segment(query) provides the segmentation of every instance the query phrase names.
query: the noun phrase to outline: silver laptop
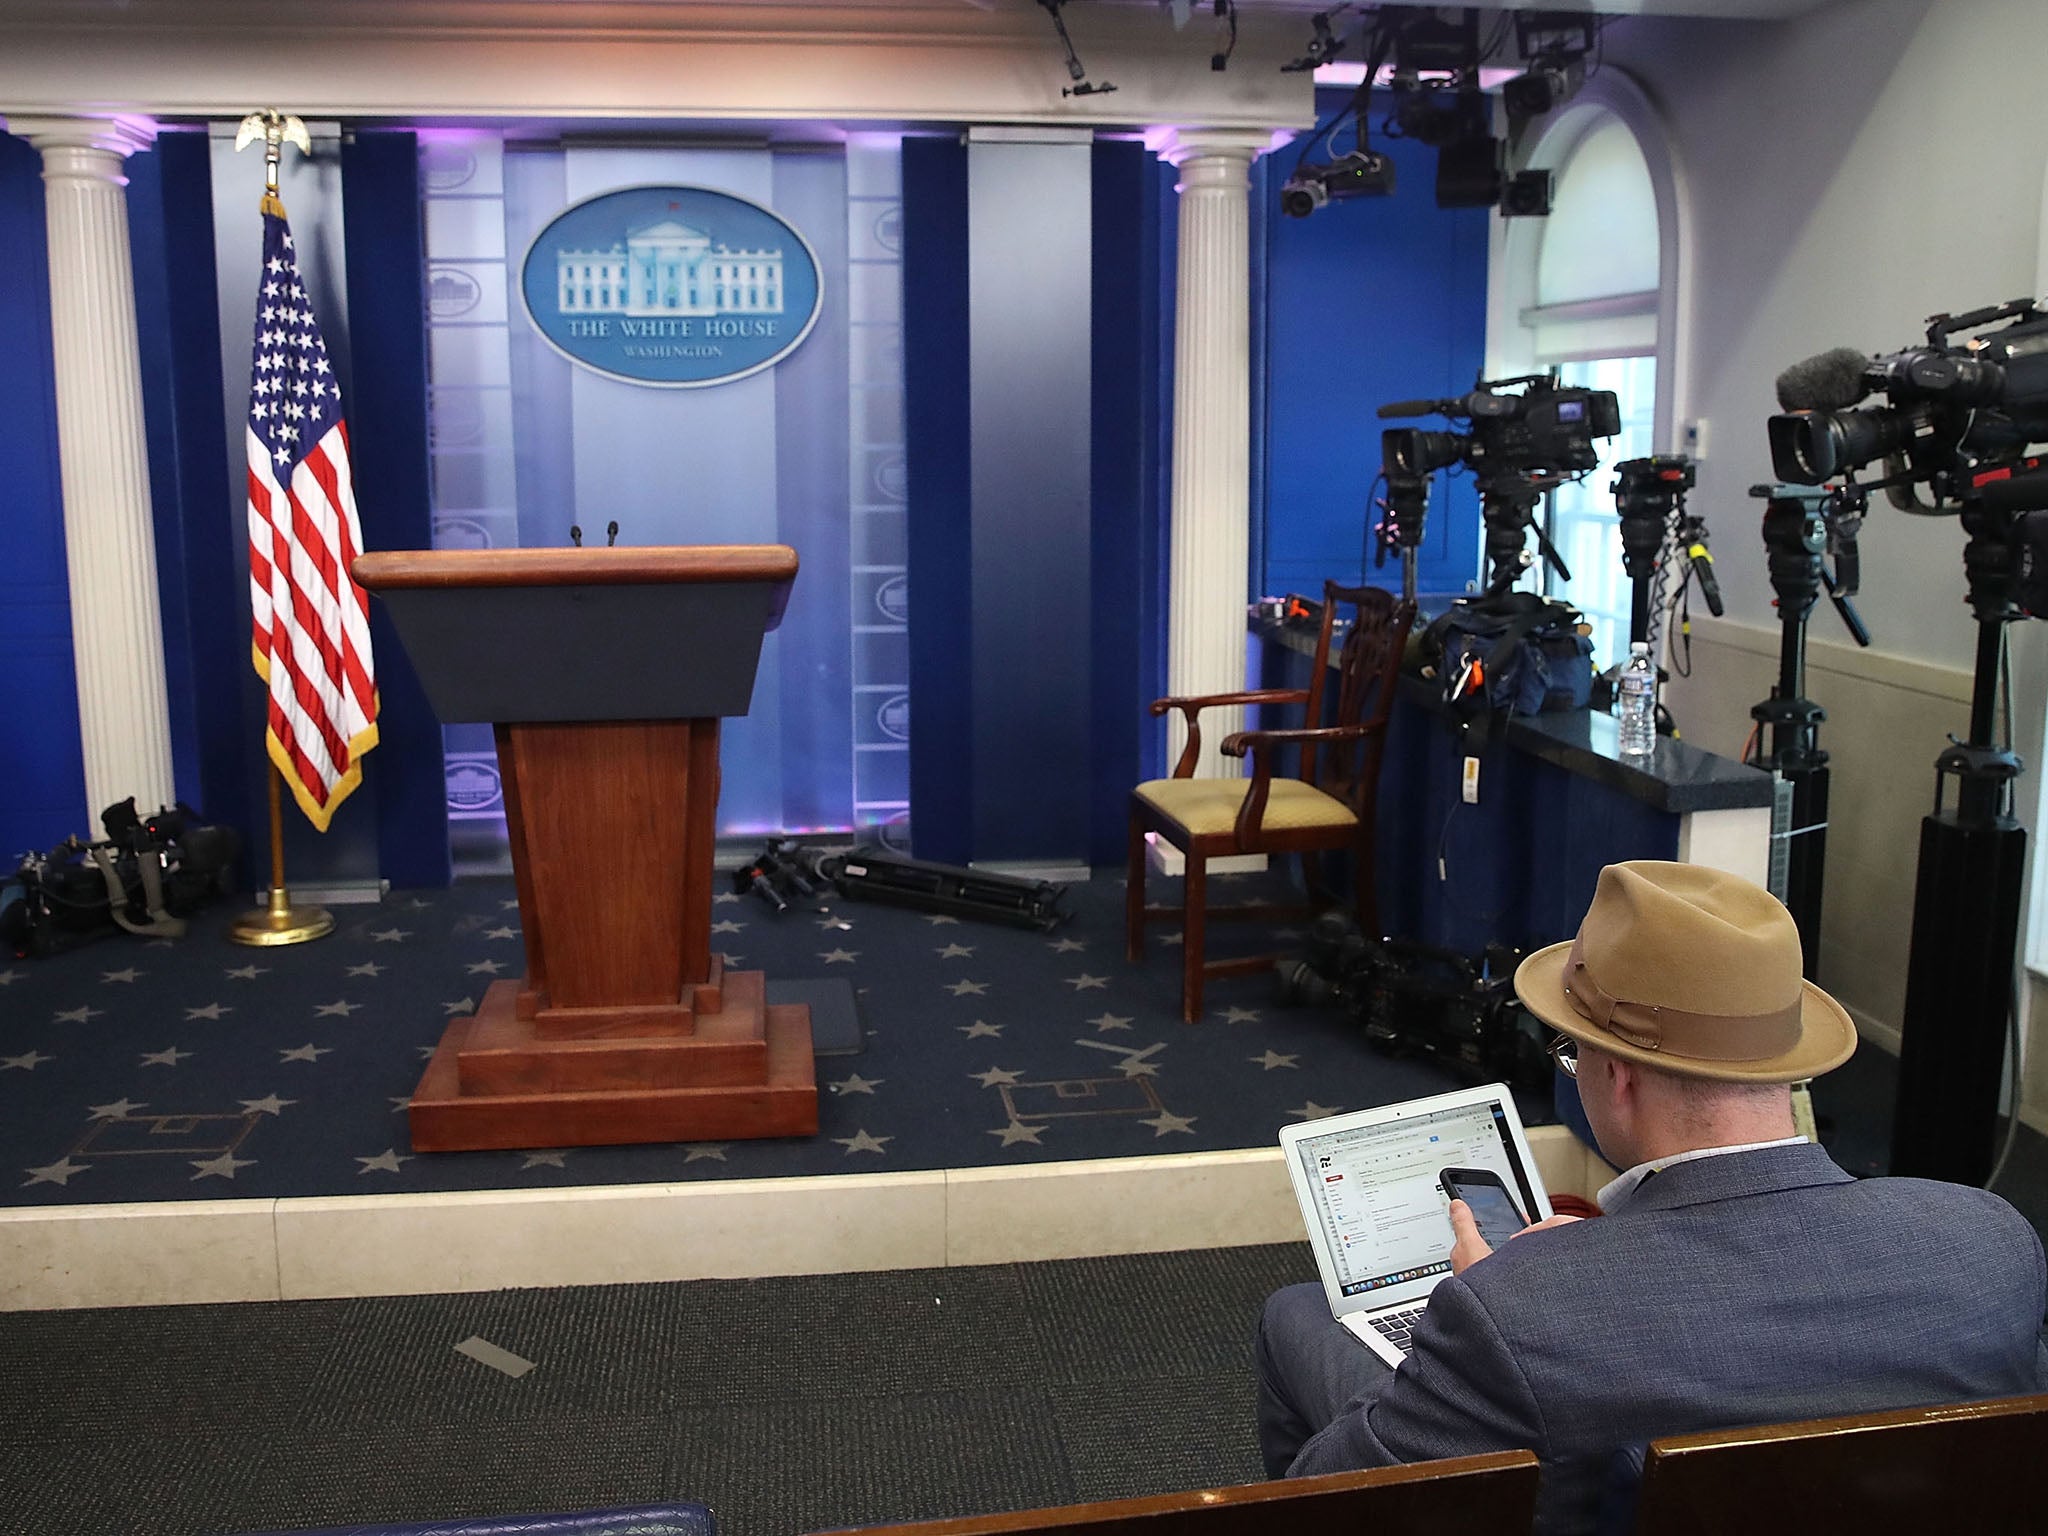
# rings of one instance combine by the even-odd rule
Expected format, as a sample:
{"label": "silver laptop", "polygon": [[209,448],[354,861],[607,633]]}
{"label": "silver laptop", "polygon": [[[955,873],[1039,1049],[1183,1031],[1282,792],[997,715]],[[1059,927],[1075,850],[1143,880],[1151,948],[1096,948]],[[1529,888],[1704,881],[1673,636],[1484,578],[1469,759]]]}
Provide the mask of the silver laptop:
{"label": "silver laptop", "polygon": [[1398,1366],[1409,1350],[1409,1336],[1435,1286],[1450,1270],[1451,1229],[1441,1175],[1446,1168],[1488,1170],[1498,1174],[1519,1214],[1534,1222],[1552,1213],[1508,1087],[1493,1084],[1289,1126],[1281,1131],[1280,1143],[1334,1316],[1390,1366]]}

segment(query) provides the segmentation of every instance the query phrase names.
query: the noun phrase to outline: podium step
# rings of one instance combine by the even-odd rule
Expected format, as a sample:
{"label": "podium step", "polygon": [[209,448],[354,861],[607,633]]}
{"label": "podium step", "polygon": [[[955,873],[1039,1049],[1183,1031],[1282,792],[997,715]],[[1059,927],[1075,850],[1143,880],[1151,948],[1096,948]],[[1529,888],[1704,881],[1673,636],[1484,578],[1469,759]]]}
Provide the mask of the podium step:
{"label": "podium step", "polygon": [[700,1036],[680,1038],[541,1040],[511,1012],[517,982],[494,983],[477,1015],[450,1023],[413,1096],[408,1113],[416,1152],[532,1148],[815,1135],[817,1128],[817,1094],[808,1009],[800,1005],[765,1006],[763,976],[756,971],[727,974],[724,1009],[700,1020]]}

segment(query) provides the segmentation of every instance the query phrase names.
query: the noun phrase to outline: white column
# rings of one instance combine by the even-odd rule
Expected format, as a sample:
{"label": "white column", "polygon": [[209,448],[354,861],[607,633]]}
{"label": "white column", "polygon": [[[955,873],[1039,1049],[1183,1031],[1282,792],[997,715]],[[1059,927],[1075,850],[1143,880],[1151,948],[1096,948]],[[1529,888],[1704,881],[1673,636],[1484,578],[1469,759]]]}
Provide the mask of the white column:
{"label": "white column", "polygon": [[132,794],[145,814],[175,797],[126,199],[125,156],[153,142],[154,126],[129,120],[13,117],[8,130],[33,142],[43,155],[58,426],[72,628],[89,815]]}
{"label": "white column", "polygon": [[[1271,144],[1271,134],[1241,130],[1177,130],[1159,151],[1180,172],[1179,191],[1167,688],[1175,696],[1232,692],[1245,688],[1246,604],[1249,540],[1249,345],[1248,172],[1251,161]],[[1243,767],[1216,750],[1224,737],[1242,727],[1243,709],[1203,711],[1198,777],[1237,776]],[[1177,760],[1186,736],[1177,713],[1170,718],[1168,768]]]}

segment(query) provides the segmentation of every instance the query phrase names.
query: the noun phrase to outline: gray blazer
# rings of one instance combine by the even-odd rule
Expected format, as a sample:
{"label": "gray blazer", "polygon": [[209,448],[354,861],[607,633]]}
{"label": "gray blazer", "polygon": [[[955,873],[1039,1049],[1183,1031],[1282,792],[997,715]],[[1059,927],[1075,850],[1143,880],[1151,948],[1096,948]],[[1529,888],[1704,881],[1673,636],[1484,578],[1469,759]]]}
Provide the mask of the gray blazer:
{"label": "gray blazer", "polygon": [[2044,1256],[2034,1229],[2002,1200],[1976,1189],[1918,1179],[1853,1180],[1817,1146],[1801,1145],[1695,1160],[1656,1173],[1606,1217],[1519,1238],[1434,1291],[1406,1364],[1385,1374],[1300,1452],[1291,1476],[1520,1447],[1535,1449],[1545,1467],[1536,1528],[1553,1533],[1590,1527],[1615,1448],[1668,1434],[2048,1390],[2048,1351],[2043,1350]]}

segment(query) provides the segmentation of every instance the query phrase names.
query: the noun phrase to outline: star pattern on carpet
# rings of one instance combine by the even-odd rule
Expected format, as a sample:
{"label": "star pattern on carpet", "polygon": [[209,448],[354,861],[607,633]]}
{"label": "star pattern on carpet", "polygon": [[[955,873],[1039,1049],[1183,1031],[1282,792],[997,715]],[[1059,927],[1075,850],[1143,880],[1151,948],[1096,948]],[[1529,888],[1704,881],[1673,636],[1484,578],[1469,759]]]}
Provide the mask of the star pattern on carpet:
{"label": "star pattern on carpet", "polygon": [[873,1137],[864,1128],[860,1128],[852,1138],[831,1138],[834,1142],[845,1147],[848,1155],[864,1152],[870,1152],[880,1155],[884,1155],[886,1143],[896,1138],[892,1136]]}
{"label": "star pattern on carpet", "polygon": [[560,1169],[565,1168],[567,1149],[548,1149],[523,1153],[521,1171],[544,1166]]}
{"label": "star pattern on carpet", "polygon": [[284,1050],[279,1053],[282,1062],[302,1061],[309,1063],[317,1063],[319,1056],[329,1053],[335,1048],[318,1046],[312,1042],[303,1046]]}
{"label": "star pattern on carpet", "polygon": [[999,1138],[999,1146],[1006,1147],[1021,1143],[1036,1146],[1040,1145],[1039,1138],[1049,1127],[1042,1125],[1029,1125],[1014,1120],[999,1128],[990,1130],[985,1133]]}
{"label": "star pattern on carpet", "polygon": [[466,968],[468,974],[486,974],[494,976],[503,968],[502,962],[492,959],[470,963]]}
{"label": "star pattern on carpet", "polygon": [[971,1073],[967,1075],[985,1087],[1014,1085],[1021,1080],[1021,1072],[993,1067],[982,1073]]}
{"label": "star pattern on carpet", "polygon": [[1069,953],[1085,951],[1088,947],[1085,942],[1066,937],[1054,941],[1051,947],[1055,953]]}
{"label": "star pattern on carpet", "polygon": [[823,930],[832,931],[852,931],[853,924],[850,920],[828,914],[821,917],[818,922],[818,927]]}
{"label": "star pattern on carpet", "polygon": [[715,934],[735,934],[743,931],[744,925],[736,921],[726,919],[713,924],[710,931]]}
{"label": "star pattern on carpet", "polygon": [[856,1094],[873,1095],[875,1089],[884,1080],[876,1079],[872,1080],[866,1079],[855,1073],[845,1079],[835,1082],[830,1085],[833,1092],[841,1095]]}
{"label": "star pattern on carpet", "polygon": [[685,1165],[702,1160],[726,1161],[725,1155],[729,1144],[721,1143],[698,1143],[685,1146]]}
{"label": "star pattern on carpet", "polygon": [[519,904],[517,898],[511,898],[501,899],[498,904],[500,911],[516,911]]}
{"label": "star pattern on carpet", "polygon": [[205,1020],[218,1022],[226,1012],[233,1011],[230,1007],[215,1002],[203,1006],[189,1007],[184,1010],[185,1021]]}
{"label": "star pattern on carpet", "polygon": [[510,940],[519,937],[519,930],[513,926],[501,925],[484,931],[483,938],[490,940]]}
{"label": "star pattern on carpet", "polygon": [[247,1112],[265,1114],[275,1116],[280,1114],[283,1108],[298,1102],[297,1100],[285,1099],[273,1094],[261,1099],[245,1099],[239,1101]]}
{"label": "star pattern on carpet", "polygon": [[254,1165],[255,1159],[237,1159],[231,1149],[211,1159],[191,1161],[191,1166],[197,1170],[192,1176],[193,1180],[215,1176],[233,1180],[237,1170]]}
{"label": "star pattern on carpet", "polygon": [[1086,1021],[1092,1025],[1100,1032],[1131,1029],[1134,1019],[1130,1016],[1117,1016],[1106,1013]]}
{"label": "star pattern on carpet", "polygon": [[338,1000],[331,1003],[320,1005],[315,1009],[316,1016],[339,1017],[346,1019],[351,1013],[363,1007],[364,1005],[346,1000]]}
{"label": "star pattern on carpet", "polygon": [[0,986],[10,985],[22,974],[10,967],[4,971],[0,971]]}
{"label": "star pattern on carpet", "polygon": [[394,926],[383,930],[373,931],[369,935],[375,942],[384,943],[402,943],[411,936],[411,931],[398,928]]}
{"label": "star pattern on carpet", "polygon": [[950,914],[926,914],[926,921],[934,926],[953,925],[958,925],[960,919]]}
{"label": "star pattern on carpet", "polygon": [[364,977],[374,979],[380,976],[387,967],[373,961],[349,966],[346,974],[351,977]]}
{"label": "star pattern on carpet", "polygon": [[968,1026],[955,1026],[958,1030],[970,1039],[985,1037],[1001,1037],[1003,1026],[990,1024],[978,1019]]}
{"label": "star pattern on carpet", "polygon": [[122,1119],[130,1117],[135,1111],[146,1107],[146,1101],[132,1101],[125,1098],[100,1105],[88,1106],[90,1115],[93,1119]]}
{"label": "star pattern on carpet", "polygon": [[1075,988],[1077,992],[1094,989],[1107,989],[1110,978],[1085,973],[1072,977],[1064,978],[1066,984]]}
{"label": "star pattern on carpet", "polygon": [[10,1057],[0,1057],[0,1070],[17,1069],[32,1071],[41,1063],[54,1060],[54,1057],[31,1050],[21,1055]]}
{"label": "star pattern on carpet", "polygon": [[143,973],[133,966],[119,970],[104,972],[101,978],[102,984],[114,983],[131,984]]}
{"label": "star pattern on carpet", "polygon": [[68,1156],[58,1162],[39,1168],[31,1168],[23,1170],[30,1175],[22,1187],[48,1183],[68,1187],[68,1180],[79,1173],[87,1171],[88,1165],[73,1162]]}
{"label": "star pattern on carpet", "polygon": [[247,980],[253,980],[260,975],[267,974],[270,968],[250,964],[240,967],[226,969],[224,974],[228,979]]}
{"label": "star pattern on carpet", "polygon": [[946,985],[945,989],[957,997],[966,996],[981,996],[988,992],[988,983],[963,979]]}
{"label": "star pattern on carpet", "polygon": [[105,1011],[87,1006],[81,1006],[74,1009],[59,1011],[54,1016],[54,1022],[84,1024],[92,1018],[103,1015]]}
{"label": "star pattern on carpet", "polygon": [[443,1003],[444,1016],[449,1016],[473,1012],[476,1003],[470,998],[466,996],[459,999],[451,1000]]}
{"label": "star pattern on carpet", "polygon": [[362,1165],[359,1169],[359,1175],[375,1171],[380,1172],[400,1173],[402,1163],[412,1160],[412,1155],[397,1154],[394,1148],[387,1148],[385,1152],[372,1157],[357,1156],[354,1160]]}
{"label": "star pattern on carpet", "polygon": [[1263,1055],[1247,1058],[1249,1062],[1260,1065],[1267,1071],[1283,1068],[1298,1068],[1298,1055],[1282,1054],[1269,1049]]}
{"label": "star pattern on carpet", "polygon": [[1138,1123],[1153,1127],[1155,1134],[1155,1138],[1174,1133],[1194,1134],[1192,1128],[1197,1117],[1182,1117],[1163,1110],[1158,1116],[1141,1120]]}
{"label": "star pattern on carpet", "polygon": [[975,953],[974,946],[967,946],[954,943],[949,944],[934,951],[941,960],[946,959],[970,957]]}
{"label": "star pattern on carpet", "polygon": [[1185,942],[1185,933],[1176,930],[1159,935],[1156,941],[1165,946],[1183,946]]}
{"label": "star pattern on carpet", "polygon": [[841,948],[819,953],[819,959],[828,964],[835,964],[842,963],[851,964],[857,961],[858,953]]}
{"label": "star pattern on carpet", "polygon": [[1310,1099],[1303,1106],[1285,1112],[1292,1118],[1308,1121],[1330,1117],[1340,1112],[1338,1106],[1322,1106]]}
{"label": "star pattern on carpet", "polygon": [[174,1045],[158,1052],[146,1053],[140,1057],[139,1066],[160,1066],[176,1067],[179,1062],[192,1056],[193,1052],[181,1050]]}
{"label": "star pattern on carpet", "polygon": [[1225,1010],[1223,1021],[1225,1024],[1256,1023],[1260,1021],[1261,1015],[1259,1011],[1240,1007],[1230,1007]]}
{"label": "star pattern on carpet", "polygon": [[411,1103],[411,1095],[404,1095],[400,1096],[390,1096],[390,1101],[392,1112],[401,1112],[409,1110]]}

